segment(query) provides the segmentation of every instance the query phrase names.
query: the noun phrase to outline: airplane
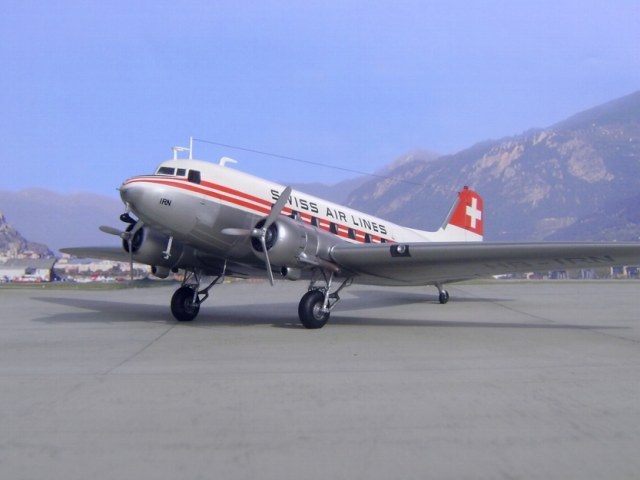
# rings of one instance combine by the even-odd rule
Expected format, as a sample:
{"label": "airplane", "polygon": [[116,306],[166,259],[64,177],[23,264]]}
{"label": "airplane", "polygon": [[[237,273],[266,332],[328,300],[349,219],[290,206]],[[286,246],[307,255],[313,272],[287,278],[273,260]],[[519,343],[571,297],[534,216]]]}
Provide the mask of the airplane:
{"label": "airplane", "polygon": [[[320,329],[326,324],[344,289],[354,283],[389,286],[436,286],[440,304],[449,302],[449,294],[444,285],[459,281],[507,273],[636,264],[640,263],[640,243],[520,243],[484,242],[484,203],[481,196],[466,185],[459,193],[441,227],[435,231],[424,231],[402,226],[243,172],[229,166],[234,160],[224,157],[217,163],[193,159],[191,146],[188,159],[178,157],[177,152],[188,149],[175,146],[173,158],[160,164],[152,174],[135,176],[124,181],[118,190],[126,209],[119,219],[128,226],[122,230],[104,225],[99,229],[122,238],[122,247],[81,247],[60,249],[64,253],[77,256],[135,262],[148,265],[156,277],[167,278],[171,272],[184,271],[183,281],[170,301],[172,315],[179,321],[190,321],[196,318],[211,289],[226,277],[267,277],[273,286],[274,278],[309,281],[308,290],[299,301],[298,316],[303,326],[309,329]],[[205,276],[213,279],[202,288]]]}

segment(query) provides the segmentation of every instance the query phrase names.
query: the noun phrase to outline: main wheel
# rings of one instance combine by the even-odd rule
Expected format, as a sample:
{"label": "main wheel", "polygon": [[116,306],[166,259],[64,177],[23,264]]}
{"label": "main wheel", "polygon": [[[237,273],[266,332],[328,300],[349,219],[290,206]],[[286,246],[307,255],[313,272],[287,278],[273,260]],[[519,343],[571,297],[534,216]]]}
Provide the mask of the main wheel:
{"label": "main wheel", "polygon": [[323,312],[322,308],[324,301],[324,294],[317,290],[311,290],[304,295],[300,301],[298,311],[300,320],[304,327],[308,329],[318,329],[324,327],[330,316],[330,311]]}
{"label": "main wheel", "polygon": [[171,300],[171,311],[175,318],[180,321],[191,321],[199,314],[200,304],[194,301],[194,289],[188,286],[184,286],[176,290]]}

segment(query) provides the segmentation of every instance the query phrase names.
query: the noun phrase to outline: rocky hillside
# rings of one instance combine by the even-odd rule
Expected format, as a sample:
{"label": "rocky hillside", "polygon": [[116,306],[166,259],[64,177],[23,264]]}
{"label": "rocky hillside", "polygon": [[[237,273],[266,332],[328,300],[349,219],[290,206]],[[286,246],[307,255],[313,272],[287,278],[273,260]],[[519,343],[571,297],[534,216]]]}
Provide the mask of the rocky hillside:
{"label": "rocky hillside", "polygon": [[4,214],[0,212],[0,256],[15,258],[28,252],[32,252],[43,258],[50,258],[54,256],[52,252],[44,245],[26,240],[17,230],[7,223]]}
{"label": "rocky hillside", "polygon": [[427,163],[417,160],[407,162],[392,171],[393,179],[373,179],[351,193],[348,200],[350,206],[417,228],[436,229],[442,222],[457,191],[466,184],[480,192],[485,199],[485,235],[488,240],[589,239],[637,240],[640,229],[637,216],[640,187],[640,91],[579,114],[547,128],[531,130],[517,136],[481,143],[461,152]]}

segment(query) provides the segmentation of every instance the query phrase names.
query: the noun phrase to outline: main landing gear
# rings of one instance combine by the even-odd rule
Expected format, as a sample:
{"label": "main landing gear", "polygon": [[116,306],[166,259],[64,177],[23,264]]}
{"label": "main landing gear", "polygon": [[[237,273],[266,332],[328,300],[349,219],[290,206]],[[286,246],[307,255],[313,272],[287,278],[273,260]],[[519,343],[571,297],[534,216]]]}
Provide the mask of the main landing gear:
{"label": "main landing gear", "polygon": [[[339,292],[352,283],[352,278],[345,279],[336,291],[331,292],[334,273],[328,275],[322,270],[318,270],[323,275],[321,279],[315,278],[316,272],[309,286],[309,290],[301,299],[298,310],[299,318],[304,327],[308,329],[315,329],[322,328],[330,318],[330,312],[340,299]],[[209,296],[209,290],[224,278],[224,270],[205,288],[200,291],[201,275],[197,271],[185,272],[185,277],[180,288],[176,290],[171,299],[171,312],[178,321],[191,321],[198,315],[201,305]],[[315,286],[319,280],[323,280],[326,286]]]}
{"label": "main landing gear", "polygon": [[175,318],[180,321],[191,321],[199,314],[200,306],[209,296],[209,290],[215,285],[224,279],[224,269],[223,272],[219,275],[205,288],[200,290],[201,277],[196,271],[190,272],[185,272],[185,277],[180,288],[177,289],[171,299],[171,311]]}
{"label": "main landing gear", "polygon": [[310,283],[309,290],[302,298],[299,304],[298,310],[299,318],[304,327],[308,329],[318,329],[323,327],[329,319],[331,311],[340,299],[339,292],[344,288],[352,284],[353,279],[350,277],[344,280],[340,286],[335,292],[331,292],[331,287],[334,276],[333,272],[327,277],[324,270],[319,270],[322,276],[326,286],[322,287],[315,286],[318,279],[314,278]]}
{"label": "main landing gear", "polygon": [[[308,291],[304,294],[299,303],[298,310],[299,319],[304,327],[308,329],[318,329],[323,327],[329,319],[331,311],[340,300],[339,294],[342,289],[349,286],[354,282],[352,277],[346,278],[335,291],[331,292],[332,285],[335,273],[331,272],[328,277],[324,270],[320,269],[314,271],[314,277],[311,281]],[[191,321],[198,315],[201,305],[209,296],[209,290],[224,279],[225,268],[205,289],[200,290],[201,276],[198,271],[186,272],[181,287],[176,290],[171,300],[171,312],[178,321]],[[439,294],[439,301],[442,305],[449,301],[449,293],[440,284],[436,284]],[[319,281],[324,282],[325,286],[316,286]],[[319,273],[323,278],[317,278]]]}

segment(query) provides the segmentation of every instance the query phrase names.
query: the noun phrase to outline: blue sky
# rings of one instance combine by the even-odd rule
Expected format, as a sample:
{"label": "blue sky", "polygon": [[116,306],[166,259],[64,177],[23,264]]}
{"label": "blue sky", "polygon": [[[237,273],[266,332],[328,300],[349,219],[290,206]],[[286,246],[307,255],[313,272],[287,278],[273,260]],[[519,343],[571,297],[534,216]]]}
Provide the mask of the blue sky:
{"label": "blue sky", "polygon": [[[516,134],[533,127],[544,127],[582,110],[640,89],[640,0],[631,1],[355,1],[351,0],[297,1],[54,1],[5,0],[0,7],[0,130],[2,169],[0,189],[13,190],[37,186],[61,192],[93,191],[111,195],[125,177],[148,172],[171,155],[170,146],[187,144],[189,136],[372,173],[414,147],[450,154],[479,141]],[[195,156],[213,160],[225,155],[240,160],[239,169],[277,180],[332,182],[346,177],[343,172],[196,143]]]}

